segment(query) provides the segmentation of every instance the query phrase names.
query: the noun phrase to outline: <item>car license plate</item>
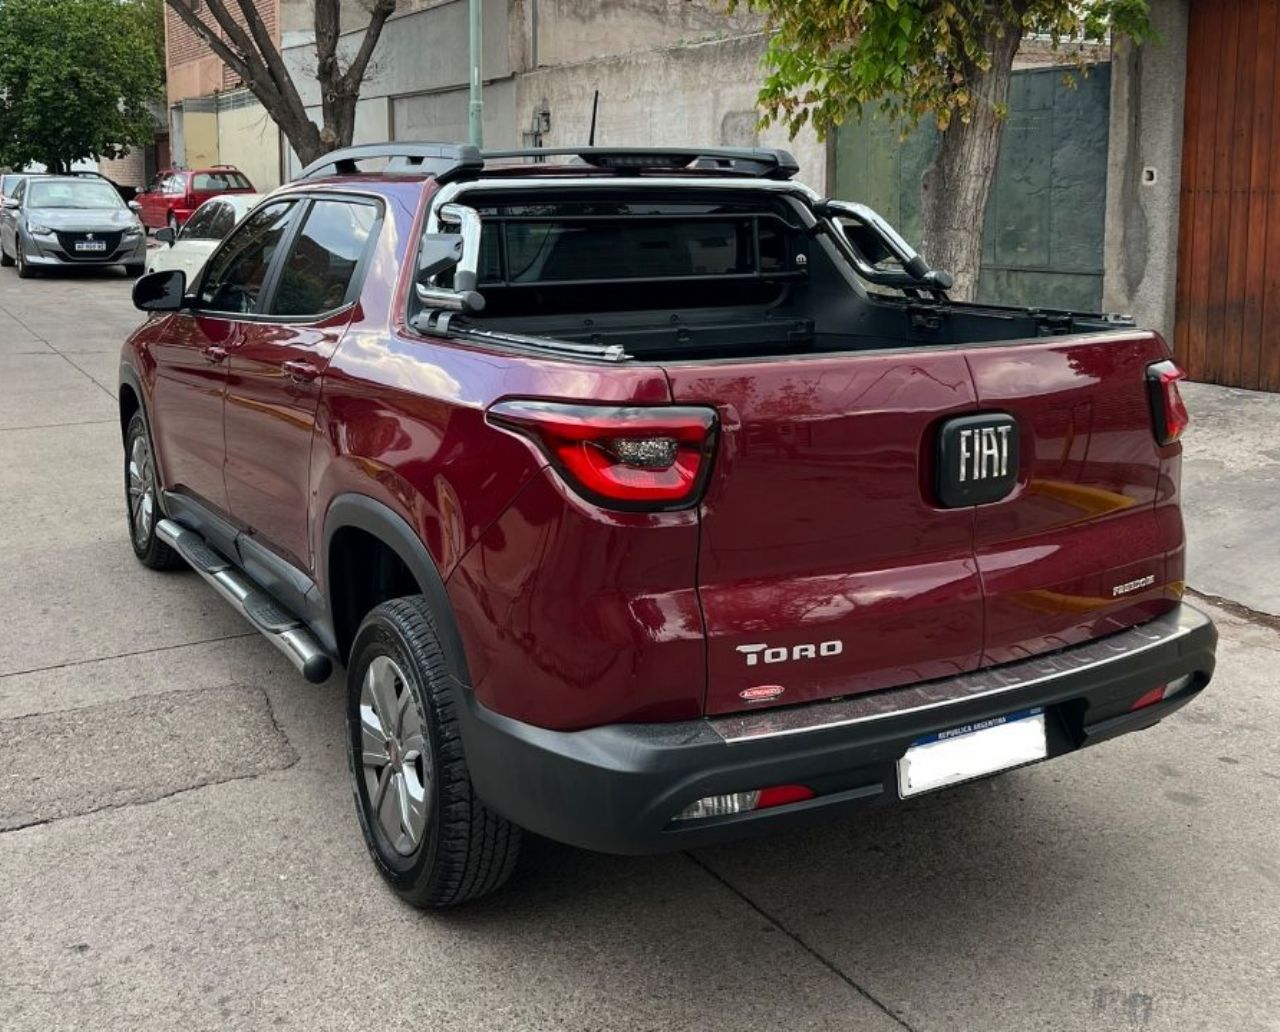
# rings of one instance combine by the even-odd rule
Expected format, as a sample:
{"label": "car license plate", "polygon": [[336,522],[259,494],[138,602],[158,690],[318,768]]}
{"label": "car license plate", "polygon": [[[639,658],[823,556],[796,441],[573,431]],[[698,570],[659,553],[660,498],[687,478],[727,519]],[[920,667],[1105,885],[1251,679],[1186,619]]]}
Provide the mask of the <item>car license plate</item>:
{"label": "car license plate", "polygon": [[78,252],[105,252],[107,248],[106,242],[97,240],[80,240],[74,242],[74,249]]}
{"label": "car license plate", "polygon": [[897,765],[900,797],[905,798],[1046,758],[1047,750],[1045,715],[1043,708],[1036,708],[959,727],[922,738],[912,744]]}

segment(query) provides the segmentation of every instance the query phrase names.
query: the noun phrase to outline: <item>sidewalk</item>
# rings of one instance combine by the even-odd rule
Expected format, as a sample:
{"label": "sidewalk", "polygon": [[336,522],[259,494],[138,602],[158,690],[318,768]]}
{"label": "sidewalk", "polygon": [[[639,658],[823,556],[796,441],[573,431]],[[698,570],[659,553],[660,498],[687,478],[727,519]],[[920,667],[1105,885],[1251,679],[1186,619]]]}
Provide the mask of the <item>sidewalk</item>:
{"label": "sidewalk", "polygon": [[1280,395],[1196,383],[1181,385],[1193,421],[1184,439],[1183,486],[1184,511],[1189,541],[1187,584],[1200,593],[1228,599],[1259,612],[1280,616],[1280,581],[1275,560],[1280,554]]}

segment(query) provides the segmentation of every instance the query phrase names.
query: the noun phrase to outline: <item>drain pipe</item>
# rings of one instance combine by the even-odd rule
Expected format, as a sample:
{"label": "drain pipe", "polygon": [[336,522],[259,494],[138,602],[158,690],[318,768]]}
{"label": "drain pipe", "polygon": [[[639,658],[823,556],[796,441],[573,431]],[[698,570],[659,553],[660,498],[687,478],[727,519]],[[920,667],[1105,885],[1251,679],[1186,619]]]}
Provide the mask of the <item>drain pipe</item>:
{"label": "drain pipe", "polygon": [[469,0],[470,72],[469,131],[469,142],[477,148],[483,147],[482,117],[483,109],[481,70],[482,54],[482,8],[481,0]]}

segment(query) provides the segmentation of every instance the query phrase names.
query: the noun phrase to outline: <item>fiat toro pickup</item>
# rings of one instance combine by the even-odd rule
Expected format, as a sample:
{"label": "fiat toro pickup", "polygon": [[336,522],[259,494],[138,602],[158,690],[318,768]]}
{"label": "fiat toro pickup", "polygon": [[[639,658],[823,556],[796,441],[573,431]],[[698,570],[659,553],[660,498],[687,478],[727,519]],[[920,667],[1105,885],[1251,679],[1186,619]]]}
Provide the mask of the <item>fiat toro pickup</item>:
{"label": "fiat toro pickup", "polygon": [[775,150],[587,150],[487,153],[459,145],[398,143],[334,151],[267,198],[230,234],[190,283],[181,271],[154,272],[134,285],[134,302],[151,316],[124,346],[119,393],[129,534],[138,559],[151,568],[192,567],[314,683],[345,666],[347,737],[357,815],[375,866],[400,895],[421,907],[453,905],[496,889],[512,871],[522,829],[588,849],[631,854],[679,849],[843,815],[1075,751],[1157,723],[1200,693],[1214,671],[1213,623],[1185,602],[1179,437],[1188,423],[1169,346],[1121,317],[951,301],[949,280],[867,206],[825,199],[793,180],[795,160]]}

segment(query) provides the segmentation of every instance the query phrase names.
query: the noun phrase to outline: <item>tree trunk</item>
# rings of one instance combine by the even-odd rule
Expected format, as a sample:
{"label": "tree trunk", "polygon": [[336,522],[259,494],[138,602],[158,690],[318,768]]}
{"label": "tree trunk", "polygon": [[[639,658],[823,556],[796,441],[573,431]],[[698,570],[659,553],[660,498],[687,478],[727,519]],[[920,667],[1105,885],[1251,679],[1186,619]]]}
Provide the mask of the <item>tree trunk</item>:
{"label": "tree trunk", "polygon": [[1007,103],[1013,59],[1019,45],[1021,29],[1017,24],[1006,27],[1003,37],[992,32],[983,44],[992,61],[986,72],[975,68],[965,76],[972,97],[971,118],[967,124],[955,118],[942,136],[942,142],[935,159],[923,175],[921,189],[922,232],[921,253],[931,266],[951,272],[956,281],[949,295],[960,300],[972,300],[976,292],[981,261],[983,227],[1005,120],[997,115]]}

